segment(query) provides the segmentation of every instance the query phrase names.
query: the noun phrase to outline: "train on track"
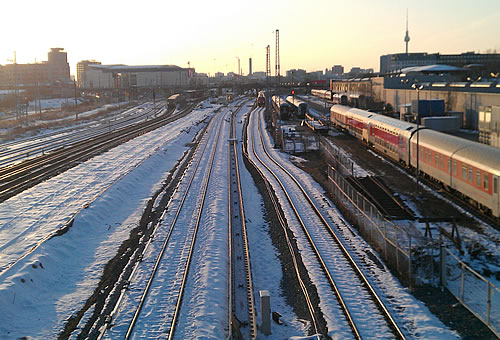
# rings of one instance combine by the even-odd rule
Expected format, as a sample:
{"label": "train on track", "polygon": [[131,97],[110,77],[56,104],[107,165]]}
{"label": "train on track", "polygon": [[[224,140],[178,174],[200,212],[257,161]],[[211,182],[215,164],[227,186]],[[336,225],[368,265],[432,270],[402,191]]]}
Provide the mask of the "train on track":
{"label": "train on track", "polygon": [[408,167],[419,169],[419,173],[434,181],[438,182],[450,191],[458,193],[464,198],[469,200],[479,209],[500,218],[500,149],[436,131],[411,123],[370,112],[342,105],[332,105],[330,112],[330,119],[332,124],[342,129],[346,130],[359,139],[365,142],[390,158]]}
{"label": "train on track", "polygon": [[280,96],[276,95],[272,96],[272,103],[274,111],[277,112],[278,116],[280,120],[287,120],[290,118],[292,109],[291,108],[287,101],[280,97]]}
{"label": "train on track", "polygon": [[265,91],[261,91],[258,93],[257,102],[257,106],[260,107],[265,107],[266,105],[266,96]]}
{"label": "train on track", "polygon": [[335,104],[345,105],[349,105],[349,99],[347,95],[343,93],[336,93],[330,90],[312,89],[311,92],[312,95],[320,98],[325,99]]}
{"label": "train on track", "polygon": [[179,104],[181,104],[185,102],[185,97],[181,94],[174,94],[167,98],[167,107],[170,108],[174,108]]}
{"label": "train on track", "polygon": [[289,96],[285,99],[290,105],[290,106],[297,117],[303,119],[308,112],[308,104],[294,96]]}

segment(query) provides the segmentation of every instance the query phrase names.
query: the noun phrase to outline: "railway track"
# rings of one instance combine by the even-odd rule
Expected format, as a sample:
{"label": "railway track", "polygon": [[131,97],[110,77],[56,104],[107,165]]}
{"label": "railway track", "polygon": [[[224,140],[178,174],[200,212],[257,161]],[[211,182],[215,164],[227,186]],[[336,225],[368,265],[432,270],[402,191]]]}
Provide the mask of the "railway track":
{"label": "railway track", "polygon": [[[169,230],[163,242],[162,247],[157,257],[152,271],[145,288],[126,331],[125,339],[128,339],[134,335],[136,325],[141,322],[141,313],[148,298],[155,279],[161,268],[166,264],[161,262],[166,253],[172,254],[175,259],[175,265],[171,265],[174,259],[170,258],[168,267],[172,268],[176,267],[174,270],[167,268],[167,272],[166,279],[160,280],[169,282],[168,288],[169,304],[162,305],[169,310],[161,312],[168,318],[167,323],[163,325],[162,333],[168,334],[168,339],[173,339],[176,329],[176,324],[179,317],[186,282],[193,255],[193,251],[207,193],[208,185],[214,162],[216,147],[218,143],[223,119],[219,118],[218,122],[211,121],[209,130],[215,133],[212,144],[214,145],[209,156],[209,162],[205,165],[208,172],[203,174],[204,180],[199,192],[196,192],[197,196],[196,213],[190,209],[194,208],[186,204],[188,195],[192,195],[194,190],[190,190],[196,176],[201,176],[197,169],[204,170],[200,165],[204,157],[199,157],[187,187],[168,230]],[[184,256],[174,255],[172,251],[172,244],[182,243],[182,248],[175,251],[180,254]],[[184,219],[188,216],[194,216],[195,219],[193,227],[186,230],[179,230],[191,225],[189,220]],[[208,140],[200,151],[203,156],[207,150]]]}
{"label": "railway track", "polygon": [[253,167],[257,172],[263,181],[268,195],[271,201],[277,219],[283,231],[283,233],[292,262],[295,274],[305,303],[310,317],[311,326],[313,334],[319,334],[319,317],[316,312],[315,306],[313,305],[311,296],[310,295],[300,271],[298,262],[298,258],[300,255],[295,252],[288,229],[286,219],[282,211],[272,188],[266,179],[265,175],[249,156],[247,146],[248,148],[246,129],[248,125],[246,125],[244,130],[243,137],[245,143],[243,146],[243,154],[245,158]]}
{"label": "railway track", "polygon": [[129,114],[124,114],[117,117],[107,118],[82,124],[54,132],[4,143],[1,144],[2,148],[0,151],[0,171],[6,171],[9,167],[21,162],[38,157],[56,150],[87,139],[93,138],[113,130],[136,124],[141,121],[159,115],[164,109],[163,107],[153,108],[146,108],[142,105],[126,111]]}
{"label": "railway track", "polygon": [[[47,241],[56,236],[65,233],[71,226],[73,222],[73,218],[77,214],[75,213],[64,223],[56,230],[48,233],[44,235],[40,236],[38,241],[25,251],[14,258],[9,262],[2,267],[0,267],[0,275],[3,275],[20,261],[25,258],[32,253]],[[43,171],[41,171],[38,180],[44,180],[40,178],[43,177]],[[189,113],[190,112],[189,108],[182,113],[182,115]],[[56,166],[56,174],[63,170],[58,171]],[[161,121],[156,124],[161,124],[158,127],[162,125]],[[102,152],[106,150],[106,148],[102,148]],[[133,133],[131,138],[130,135],[128,139],[133,138]],[[44,163],[48,162],[47,158]],[[108,146],[109,149],[109,143]],[[46,177],[49,178],[49,176]],[[31,184],[34,185],[34,183]]]}
{"label": "railway track", "polygon": [[[280,189],[288,205],[293,212],[293,216],[288,217],[288,225],[295,224],[300,226],[299,230],[308,241],[311,253],[313,253],[330,288],[330,292],[334,292],[339,305],[353,335],[357,338],[369,337],[373,333],[387,337],[405,338],[404,333],[379,295],[377,289],[373,286],[342,241],[336,234],[333,228],[317,207],[314,201],[296,178],[273,158],[265,146],[261,125],[260,112],[254,111],[251,118],[253,126],[251,130],[252,148],[252,156],[269,175]],[[260,138],[255,137],[258,133]],[[355,292],[352,287],[356,287]]]}
{"label": "railway track", "polygon": [[[207,249],[205,245],[211,243],[205,238],[212,233],[207,228],[217,211],[213,211],[214,192],[221,192],[220,179],[228,180],[220,174],[222,161],[221,156],[225,147],[227,153],[227,137],[230,130],[223,129],[229,121],[229,110],[222,110],[211,120],[195,152],[192,160],[167,207],[160,218],[160,222],[154,228],[153,236],[140,256],[141,261],[136,264],[130,276],[124,280],[128,281],[127,289],[123,291],[98,338],[126,338],[159,337],[171,339],[185,337],[189,327],[193,327],[193,321],[188,321],[193,311],[201,306],[195,291],[201,284],[194,282],[200,279],[200,267],[212,261],[203,255]],[[227,237],[223,249],[227,252]],[[227,311],[227,304],[220,304]],[[229,164],[225,163],[224,167],[229,169]],[[209,244],[209,252],[214,251]],[[215,289],[208,285],[208,290]]]}
{"label": "railway track", "polygon": [[0,203],[19,193],[86,160],[113,147],[125,142],[139,135],[146,133],[171,122],[187,114],[191,111],[192,107],[189,107],[180,114],[173,117],[165,116],[161,116],[113,131],[101,134],[94,138],[83,140],[66,147],[62,147],[48,154],[15,165],[7,168],[0,169]]}
{"label": "railway track", "polygon": [[229,338],[240,339],[255,339],[257,336],[257,325],[256,320],[250,259],[242,191],[237,153],[236,125],[234,119],[238,111],[234,111],[230,118],[229,158],[228,167],[228,193],[229,199],[228,203],[229,241],[230,272],[229,303],[230,308],[229,325]]}

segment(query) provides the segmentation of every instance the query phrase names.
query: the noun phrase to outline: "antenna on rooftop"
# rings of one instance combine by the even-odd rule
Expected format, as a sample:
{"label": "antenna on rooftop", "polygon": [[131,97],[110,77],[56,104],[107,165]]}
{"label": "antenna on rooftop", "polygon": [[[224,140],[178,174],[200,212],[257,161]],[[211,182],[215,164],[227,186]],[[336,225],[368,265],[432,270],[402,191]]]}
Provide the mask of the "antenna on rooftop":
{"label": "antenna on rooftop", "polygon": [[406,53],[408,56],[408,43],[410,40],[408,28],[408,10],[407,8],[406,19],[406,33],[404,39],[404,40],[406,44]]}

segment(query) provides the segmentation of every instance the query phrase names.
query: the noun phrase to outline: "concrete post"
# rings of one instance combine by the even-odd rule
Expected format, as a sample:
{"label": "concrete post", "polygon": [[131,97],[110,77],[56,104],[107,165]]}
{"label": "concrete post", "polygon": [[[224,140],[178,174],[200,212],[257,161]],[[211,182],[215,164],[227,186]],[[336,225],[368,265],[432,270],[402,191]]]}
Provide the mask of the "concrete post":
{"label": "concrete post", "polygon": [[259,293],[260,297],[261,315],[261,321],[262,319],[261,327],[261,331],[264,335],[268,335],[271,334],[271,318],[270,299],[270,295],[268,290],[260,290]]}

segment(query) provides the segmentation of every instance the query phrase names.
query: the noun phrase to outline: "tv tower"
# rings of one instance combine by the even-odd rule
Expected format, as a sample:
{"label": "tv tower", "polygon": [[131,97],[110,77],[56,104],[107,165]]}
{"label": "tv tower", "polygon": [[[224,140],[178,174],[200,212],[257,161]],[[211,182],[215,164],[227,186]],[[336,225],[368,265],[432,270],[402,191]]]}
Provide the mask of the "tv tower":
{"label": "tv tower", "polygon": [[406,23],[406,34],[404,38],[404,40],[406,44],[406,53],[408,56],[408,43],[410,40],[408,29],[408,10],[407,8]]}

